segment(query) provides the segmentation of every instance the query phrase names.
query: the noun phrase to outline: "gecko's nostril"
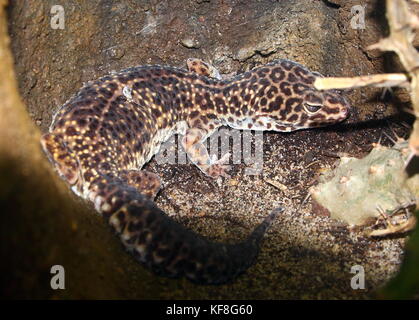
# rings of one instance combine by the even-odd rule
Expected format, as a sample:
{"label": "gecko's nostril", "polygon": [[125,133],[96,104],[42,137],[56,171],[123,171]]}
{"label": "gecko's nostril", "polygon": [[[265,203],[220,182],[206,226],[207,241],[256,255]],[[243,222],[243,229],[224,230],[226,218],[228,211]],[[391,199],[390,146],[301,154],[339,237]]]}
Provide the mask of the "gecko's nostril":
{"label": "gecko's nostril", "polygon": [[345,113],[345,118],[347,118],[352,114],[354,110],[352,106],[350,106],[346,108]]}

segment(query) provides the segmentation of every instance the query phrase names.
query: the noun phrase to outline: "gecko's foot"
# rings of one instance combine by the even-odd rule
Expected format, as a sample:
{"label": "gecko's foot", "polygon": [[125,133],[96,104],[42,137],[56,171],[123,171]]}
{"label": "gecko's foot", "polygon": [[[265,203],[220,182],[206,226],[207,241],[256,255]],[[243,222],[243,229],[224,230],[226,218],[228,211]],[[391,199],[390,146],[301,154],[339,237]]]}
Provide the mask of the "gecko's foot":
{"label": "gecko's foot", "polygon": [[230,166],[225,163],[229,162],[230,153],[226,153],[220,160],[211,159],[211,165],[210,165],[204,170],[205,174],[215,179],[221,176],[226,178],[230,178],[230,176],[227,172],[230,170]]}

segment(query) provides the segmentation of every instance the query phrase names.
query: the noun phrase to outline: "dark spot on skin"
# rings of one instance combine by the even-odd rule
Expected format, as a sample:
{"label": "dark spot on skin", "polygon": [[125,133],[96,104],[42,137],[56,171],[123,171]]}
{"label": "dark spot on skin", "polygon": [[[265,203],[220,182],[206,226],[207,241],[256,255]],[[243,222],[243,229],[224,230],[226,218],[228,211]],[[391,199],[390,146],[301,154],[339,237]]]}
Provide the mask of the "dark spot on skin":
{"label": "dark spot on skin", "polygon": [[176,85],[180,82],[179,81],[176,77],[169,77],[169,79],[168,79],[171,84]]}
{"label": "dark spot on skin", "polygon": [[305,85],[300,83],[297,83],[293,85],[293,89],[296,94],[300,94],[309,89],[309,87]]}
{"label": "dark spot on skin", "polygon": [[98,128],[99,124],[99,121],[95,118],[94,118],[90,120],[89,127],[90,130],[94,131]]}
{"label": "dark spot on skin", "polygon": [[115,91],[116,90],[118,86],[113,82],[111,82],[107,84],[107,86],[111,91]]}
{"label": "dark spot on skin", "polygon": [[230,87],[228,87],[224,89],[223,92],[224,97],[228,97],[230,94]]}
{"label": "dark spot on skin", "polygon": [[304,126],[309,117],[306,113],[302,113],[301,116],[301,118],[299,124],[300,126]]}
{"label": "dark spot on skin", "polygon": [[82,100],[77,102],[77,106],[81,107],[86,106],[90,106],[93,102],[93,100],[89,99],[84,99],[86,100]]}
{"label": "dark spot on skin", "polygon": [[269,103],[269,108],[268,112],[271,112],[279,110],[283,104],[283,98],[281,96],[277,96],[273,102]]}
{"label": "dark spot on skin", "polygon": [[294,82],[298,81],[297,77],[293,74],[295,73],[290,72],[288,75],[287,80],[290,82]]}
{"label": "dark spot on skin", "polygon": [[71,136],[73,136],[77,134],[77,133],[76,129],[72,126],[69,126],[66,130],[66,135]]}
{"label": "dark spot on skin", "polygon": [[281,132],[286,131],[286,127],[284,126],[279,125],[275,125],[276,130],[281,131]]}
{"label": "dark spot on skin", "polygon": [[201,122],[205,124],[205,125],[208,124],[209,121],[207,117],[203,115],[201,116],[200,117]]}
{"label": "dark spot on skin", "polygon": [[323,106],[322,109],[325,113],[330,114],[338,114],[340,111],[340,109],[336,107],[336,108],[329,107],[325,106]]}
{"label": "dark spot on skin", "polygon": [[[322,120],[326,119],[326,116],[324,114],[318,113],[310,117],[311,120]],[[318,122],[318,123],[322,123],[320,122],[322,121]]]}
{"label": "dark spot on skin", "polygon": [[245,72],[243,75],[244,78],[246,79],[250,79],[252,77],[252,73],[248,72]]}
{"label": "dark spot on skin", "polygon": [[240,103],[237,96],[233,96],[230,100],[230,105],[231,103],[234,107],[238,108],[240,105]]}
{"label": "dark spot on skin", "polygon": [[158,118],[162,115],[160,110],[157,108],[153,108],[152,110],[152,114],[157,118]]}
{"label": "dark spot on skin", "polygon": [[239,88],[238,84],[235,83],[230,86],[230,91],[233,93],[237,92],[238,90],[239,92]]}
{"label": "dark spot on skin", "polygon": [[270,76],[273,82],[277,83],[281,81],[285,78],[285,72],[279,67],[272,69]]}
{"label": "dark spot on skin", "polygon": [[257,73],[259,77],[265,77],[268,72],[269,72],[269,68],[262,68],[258,70]]}
{"label": "dark spot on skin", "polygon": [[302,101],[302,99],[298,98],[291,98],[287,100],[286,101],[286,108],[288,112],[291,112],[292,108],[292,106],[296,104],[300,104]]}
{"label": "dark spot on skin", "polygon": [[215,97],[215,103],[217,110],[218,114],[219,113],[225,114],[226,112],[226,106],[224,100],[221,98],[217,97],[216,99]]}
{"label": "dark spot on skin", "polygon": [[136,141],[138,142],[134,145],[134,151],[137,152],[141,152],[142,150],[142,143],[140,141]]}
{"label": "dark spot on skin", "polygon": [[103,127],[101,127],[99,131],[99,135],[103,138],[107,137],[106,136],[106,129]]}
{"label": "dark spot on skin", "polygon": [[86,96],[89,97],[93,97],[93,98],[97,96],[98,92],[94,89],[93,88],[89,88],[86,92]]}
{"label": "dark spot on skin", "polygon": [[112,111],[108,111],[110,112],[106,112],[104,115],[105,119],[110,120],[116,120],[116,114]]}
{"label": "dark spot on skin", "polygon": [[154,69],[153,71],[152,69],[152,74],[157,77],[160,77],[162,74],[162,70],[160,69]]}
{"label": "dark spot on skin", "polygon": [[289,71],[296,65],[292,62],[287,60],[283,60],[281,63],[281,65],[285,70]]}
{"label": "dark spot on skin", "polygon": [[260,100],[260,104],[263,106],[265,106],[267,103],[267,99],[264,97]]}
{"label": "dark spot on skin", "polygon": [[198,117],[200,113],[199,111],[193,111],[189,114],[189,118],[193,119],[194,118]]}
{"label": "dark spot on skin", "polygon": [[296,114],[294,114],[290,116],[287,120],[290,122],[296,122],[298,119],[298,115]]}
{"label": "dark spot on skin", "polygon": [[308,76],[310,77],[307,77],[308,84],[313,84],[315,82],[316,78],[317,77],[312,76]]}
{"label": "dark spot on skin", "polygon": [[299,104],[301,104],[302,100],[303,99],[297,98],[289,98],[285,103],[285,108],[280,111],[281,120],[285,120],[289,114],[293,111],[293,107]]}
{"label": "dark spot on skin", "polygon": [[192,124],[192,127],[198,128],[202,128],[202,125],[200,119],[196,119]]}
{"label": "dark spot on skin", "polygon": [[314,104],[322,104],[323,102],[322,98],[321,98],[318,96],[312,93],[310,93],[305,96],[305,100]]}
{"label": "dark spot on skin", "polygon": [[248,81],[245,81],[241,82],[239,86],[242,90],[248,87],[249,87],[249,83]]}
{"label": "dark spot on skin", "polygon": [[132,80],[136,78],[137,76],[137,74],[135,73],[131,73],[129,74],[128,74],[127,78],[129,79],[127,80]]}
{"label": "dark spot on skin", "polygon": [[200,94],[196,94],[195,98],[195,102],[200,105],[202,102],[203,98]]}
{"label": "dark spot on skin", "polygon": [[263,78],[261,79],[260,79],[258,83],[264,87],[266,87],[270,85],[271,83],[268,79],[264,78]]}
{"label": "dark spot on skin", "polygon": [[134,90],[145,89],[146,86],[144,81],[137,81],[133,84],[133,88]]}
{"label": "dark spot on skin", "polygon": [[[85,160],[90,158],[90,155],[88,154],[82,153],[84,154],[81,154],[78,156],[79,160]],[[84,147],[83,149],[85,149]]]}
{"label": "dark spot on skin", "polygon": [[273,86],[271,86],[267,92],[266,94],[269,99],[271,99],[275,96],[274,95],[278,93],[278,91],[277,87]]}
{"label": "dark spot on skin", "polygon": [[118,81],[124,84],[125,84],[129,81],[128,77],[121,75],[122,76],[118,76]]}
{"label": "dark spot on skin", "polygon": [[78,126],[83,127],[87,124],[87,121],[84,119],[78,119],[77,122]]}
{"label": "dark spot on skin", "polygon": [[126,102],[127,100],[127,98],[125,96],[121,95],[117,97],[116,96],[115,102],[119,104],[122,104]]}
{"label": "dark spot on skin", "polygon": [[289,83],[285,81],[280,83],[280,89],[281,93],[285,94],[285,95],[289,96],[293,93],[292,92],[290,88],[290,83]]}
{"label": "dark spot on skin", "polygon": [[312,122],[308,124],[310,128],[311,127],[319,127],[324,125],[324,123],[318,122]]}
{"label": "dark spot on skin", "polygon": [[84,177],[85,181],[89,181],[93,178],[93,174],[90,172],[88,171],[84,173]]}
{"label": "dark spot on skin", "polygon": [[[265,94],[265,88],[267,87],[262,87],[256,94],[256,96],[261,97],[263,97]],[[248,97],[250,100],[250,94],[247,94],[245,98]],[[249,100],[244,99],[247,101]],[[244,94],[243,92],[242,94]]]}
{"label": "dark spot on skin", "polygon": [[65,120],[61,119],[57,122],[56,127],[61,128],[64,126],[64,121]]}
{"label": "dark spot on skin", "polygon": [[299,76],[300,81],[304,83],[309,85],[314,83],[315,79],[315,77],[311,75],[311,73],[301,67],[298,66],[294,68],[294,73],[298,78]]}
{"label": "dark spot on skin", "polygon": [[200,69],[200,73],[203,75],[209,75],[209,74],[208,70],[202,67]]}
{"label": "dark spot on skin", "polygon": [[304,75],[308,75],[309,73],[308,71],[304,69],[299,66],[297,66],[294,68],[294,72],[297,76],[302,77]]}

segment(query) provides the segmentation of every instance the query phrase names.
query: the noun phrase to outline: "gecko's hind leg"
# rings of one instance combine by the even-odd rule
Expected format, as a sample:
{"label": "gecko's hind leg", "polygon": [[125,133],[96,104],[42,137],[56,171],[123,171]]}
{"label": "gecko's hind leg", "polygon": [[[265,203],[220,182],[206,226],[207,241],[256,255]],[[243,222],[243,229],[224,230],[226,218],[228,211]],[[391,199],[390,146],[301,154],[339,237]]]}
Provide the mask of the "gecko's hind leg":
{"label": "gecko's hind leg", "polygon": [[70,185],[74,185],[79,179],[79,167],[78,162],[73,154],[67,147],[60,136],[56,135],[52,133],[47,133],[41,137],[41,144],[43,148],[49,159],[53,164],[59,173]]}
{"label": "gecko's hind leg", "polygon": [[125,182],[129,185],[137,189],[138,191],[152,201],[155,198],[161,186],[161,182],[159,176],[153,173],[143,170],[123,170],[119,172],[119,178]]}

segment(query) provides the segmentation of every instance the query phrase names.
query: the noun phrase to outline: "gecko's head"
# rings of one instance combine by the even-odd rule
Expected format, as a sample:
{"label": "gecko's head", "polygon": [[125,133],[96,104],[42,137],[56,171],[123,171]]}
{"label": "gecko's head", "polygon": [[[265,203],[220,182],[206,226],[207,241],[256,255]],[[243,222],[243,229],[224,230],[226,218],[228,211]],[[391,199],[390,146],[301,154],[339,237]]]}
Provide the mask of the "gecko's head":
{"label": "gecko's head", "polygon": [[[314,82],[316,78],[322,77],[319,73],[313,72],[294,62],[286,60],[281,60],[270,65],[268,76],[271,83],[271,88],[267,92],[267,98],[266,107],[261,109],[262,113],[268,111],[271,117],[275,118],[275,126],[278,131],[290,131],[325,126],[342,121],[348,117],[350,106],[347,100],[336,90],[325,90],[321,91],[314,88]],[[261,99],[260,103],[266,102]]]}
{"label": "gecko's head", "polygon": [[301,128],[299,129],[308,128],[319,127],[340,122],[347,118],[349,114],[350,106],[348,102],[341,94],[341,93],[335,90],[330,90],[320,91],[310,87],[301,93],[302,98],[301,108],[297,107],[297,111],[301,109],[299,118],[296,123],[296,127]]}

